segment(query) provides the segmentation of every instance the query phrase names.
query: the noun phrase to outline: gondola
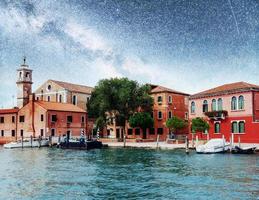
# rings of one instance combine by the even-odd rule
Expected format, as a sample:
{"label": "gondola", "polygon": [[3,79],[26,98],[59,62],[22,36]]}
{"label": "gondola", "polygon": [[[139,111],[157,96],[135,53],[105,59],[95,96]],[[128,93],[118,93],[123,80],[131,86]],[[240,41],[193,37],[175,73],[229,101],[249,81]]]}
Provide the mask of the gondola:
{"label": "gondola", "polygon": [[99,149],[103,147],[103,146],[102,142],[95,140],[86,140],[82,138],[78,139],[80,140],[72,139],[67,140],[60,142],[57,146],[58,148],[65,149],[77,149],[82,150]]}

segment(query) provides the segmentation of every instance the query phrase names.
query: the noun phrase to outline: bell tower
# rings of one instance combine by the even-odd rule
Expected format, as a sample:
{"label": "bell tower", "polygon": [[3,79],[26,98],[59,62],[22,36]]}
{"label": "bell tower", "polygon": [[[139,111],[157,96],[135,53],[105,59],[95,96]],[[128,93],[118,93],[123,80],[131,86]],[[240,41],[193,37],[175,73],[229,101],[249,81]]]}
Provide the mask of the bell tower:
{"label": "bell tower", "polygon": [[17,83],[16,81],[17,87],[17,105],[20,109],[21,108],[26,105],[29,101],[29,96],[32,92],[32,71],[26,63],[26,57],[24,57],[23,62],[23,63],[17,70]]}

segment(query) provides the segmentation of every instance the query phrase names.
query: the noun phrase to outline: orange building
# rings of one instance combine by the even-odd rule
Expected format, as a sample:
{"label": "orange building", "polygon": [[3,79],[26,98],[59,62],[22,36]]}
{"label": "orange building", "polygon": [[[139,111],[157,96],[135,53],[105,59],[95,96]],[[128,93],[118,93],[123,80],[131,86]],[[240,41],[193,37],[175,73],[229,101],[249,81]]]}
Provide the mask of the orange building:
{"label": "orange building", "polygon": [[69,103],[65,103],[45,101],[35,98],[35,95],[31,93],[32,89],[32,70],[30,70],[28,65],[25,64],[25,58],[24,62],[21,66],[17,71],[17,104],[19,108],[9,109],[4,109],[0,110],[0,143],[4,143],[13,140],[15,140],[21,137],[36,137],[61,136],[66,134],[70,134],[72,136],[80,136],[81,133],[87,133],[87,114],[85,110],[75,105]]}

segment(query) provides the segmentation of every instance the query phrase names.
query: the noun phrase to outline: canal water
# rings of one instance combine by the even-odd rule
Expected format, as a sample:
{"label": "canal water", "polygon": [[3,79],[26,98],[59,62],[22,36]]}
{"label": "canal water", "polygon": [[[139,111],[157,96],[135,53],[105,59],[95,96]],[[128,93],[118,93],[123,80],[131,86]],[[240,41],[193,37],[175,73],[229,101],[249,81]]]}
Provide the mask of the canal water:
{"label": "canal water", "polygon": [[206,155],[200,155],[192,152],[187,156],[183,150],[154,150],[136,149],[110,148],[99,150],[84,151],[64,150],[53,148],[7,150],[0,147],[0,199],[116,199],[226,199],[259,199],[259,155],[232,155],[228,154]]}

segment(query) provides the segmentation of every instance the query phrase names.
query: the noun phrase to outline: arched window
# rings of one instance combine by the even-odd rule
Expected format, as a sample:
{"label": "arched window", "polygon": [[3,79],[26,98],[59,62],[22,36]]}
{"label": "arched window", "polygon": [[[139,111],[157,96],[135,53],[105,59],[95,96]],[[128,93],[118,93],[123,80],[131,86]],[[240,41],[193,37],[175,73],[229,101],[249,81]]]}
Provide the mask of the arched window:
{"label": "arched window", "polygon": [[238,109],[244,109],[244,98],[241,94],[241,96],[239,96],[238,101]]}
{"label": "arched window", "polygon": [[241,121],[240,123],[239,121],[239,128],[238,126],[239,130],[239,133],[245,133],[245,122]]}
{"label": "arched window", "polygon": [[233,98],[232,96],[231,105],[231,110],[236,110],[237,108],[237,100],[235,96]]}
{"label": "arched window", "polygon": [[209,101],[205,100],[203,102],[203,112],[208,112],[208,102]]}
{"label": "arched window", "polygon": [[237,122],[232,122],[232,133],[238,133],[238,126]]}
{"label": "arched window", "polygon": [[162,119],[163,117],[163,115],[161,111],[158,111],[158,119]]}
{"label": "arched window", "polygon": [[223,109],[223,103],[222,98],[219,98],[218,101],[218,111],[222,111]]}
{"label": "arched window", "polygon": [[195,102],[191,102],[191,113],[195,113]]}
{"label": "arched window", "polygon": [[163,99],[162,100],[162,96],[158,96],[157,98],[157,102],[160,103],[162,103]]}
{"label": "arched window", "polygon": [[172,96],[168,96],[168,103],[172,103]]}
{"label": "arched window", "polygon": [[30,78],[30,73],[28,72],[26,72],[26,78]]}
{"label": "arched window", "polygon": [[22,72],[19,73],[19,78],[22,78]]}
{"label": "arched window", "polygon": [[72,102],[73,105],[76,105],[77,104],[77,100],[76,95],[73,95]]}
{"label": "arched window", "polygon": [[172,111],[169,111],[168,114],[168,118],[171,119],[173,115],[172,116]]}
{"label": "arched window", "polygon": [[62,100],[62,95],[59,95],[59,101],[61,104]]}
{"label": "arched window", "polygon": [[212,111],[216,111],[217,110],[216,99],[213,99],[212,102]]}
{"label": "arched window", "polygon": [[218,122],[217,121],[214,125],[214,133],[220,133],[220,123]]}

